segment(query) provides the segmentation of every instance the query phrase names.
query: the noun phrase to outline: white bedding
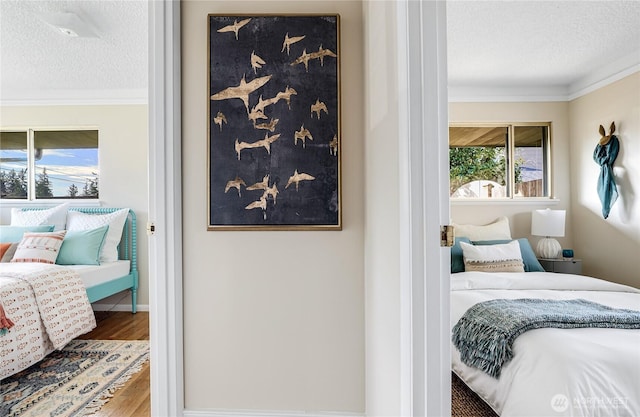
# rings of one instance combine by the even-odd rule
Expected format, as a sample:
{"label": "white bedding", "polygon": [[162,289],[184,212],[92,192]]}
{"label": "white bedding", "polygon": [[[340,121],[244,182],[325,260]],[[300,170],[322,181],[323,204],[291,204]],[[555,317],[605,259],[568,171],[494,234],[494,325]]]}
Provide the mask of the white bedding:
{"label": "white bedding", "polygon": [[69,265],[68,267],[78,272],[86,288],[90,288],[96,285],[107,282],[112,280],[129,274],[130,270],[130,260],[118,260],[120,261],[108,262],[104,262],[100,265]]}
{"label": "white bedding", "polygon": [[54,349],[61,349],[72,339],[91,330],[96,327],[95,317],[88,300],[85,288],[77,273],[66,267],[41,263],[0,263],[0,300],[8,317],[15,325],[5,334],[0,336],[0,379],[20,371],[39,361]]}
{"label": "white bedding", "polygon": [[[519,416],[544,417],[549,416],[640,417],[640,330],[590,328],[578,329],[559,329],[545,328],[526,332],[517,338],[513,345],[514,358],[503,367],[500,378],[496,379],[477,369],[462,364],[457,349],[452,346],[452,370],[502,417]],[[584,276],[541,272],[513,273],[462,272],[451,275],[452,300],[451,327],[459,320],[467,309],[478,302],[499,298],[509,299],[524,298],[567,299],[582,298],[613,307],[640,310],[640,290],[634,288]]]}

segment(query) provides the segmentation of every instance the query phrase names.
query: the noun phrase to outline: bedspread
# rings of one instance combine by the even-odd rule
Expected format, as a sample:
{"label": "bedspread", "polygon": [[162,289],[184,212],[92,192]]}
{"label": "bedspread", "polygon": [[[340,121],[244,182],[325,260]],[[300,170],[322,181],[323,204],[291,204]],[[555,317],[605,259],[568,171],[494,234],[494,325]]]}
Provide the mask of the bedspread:
{"label": "bedspread", "polygon": [[[586,417],[640,417],[640,330],[587,328],[570,329],[542,328],[525,332],[513,342],[513,359],[504,365],[499,378],[494,378],[480,370],[462,363],[459,352],[452,343],[452,369],[472,389],[477,393],[502,417],[553,417],[557,416]],[[474,304],[494,299],[510,299],[533,298],[556,300],[583,299],[618,309],[637,310],[640,305],[640,290],[630,287],[584,276],[548,272],[504,273],[463,272],[451,275],[451,313],[452,327]]]}
{"label": "bedspread", "polygon": [[72,339],[91,330],[96,327],[95,317],[87,297],[85,288],[77,272],[69,268],[56,265],[29,263],[8,263],[0,265],[0,301],[4,307],[7,317],[14,321],[14,326],[4,335],[0,337],[0,379],[13,374],[38,361],[55,349],[61,349]]}

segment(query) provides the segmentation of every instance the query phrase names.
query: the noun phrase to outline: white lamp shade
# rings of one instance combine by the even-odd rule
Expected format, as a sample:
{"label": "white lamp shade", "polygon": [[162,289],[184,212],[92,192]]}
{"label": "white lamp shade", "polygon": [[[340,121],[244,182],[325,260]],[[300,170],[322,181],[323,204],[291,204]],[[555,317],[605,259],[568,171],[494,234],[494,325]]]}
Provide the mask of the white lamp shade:
{"label": "white lamp shade", "polygon": [[566,213],[565,210],[556,210],[545,209],[541,210],[536,210],[532,211],[531,234],[536,236],[555,237],[562,237],[565,233],[565,217]]}

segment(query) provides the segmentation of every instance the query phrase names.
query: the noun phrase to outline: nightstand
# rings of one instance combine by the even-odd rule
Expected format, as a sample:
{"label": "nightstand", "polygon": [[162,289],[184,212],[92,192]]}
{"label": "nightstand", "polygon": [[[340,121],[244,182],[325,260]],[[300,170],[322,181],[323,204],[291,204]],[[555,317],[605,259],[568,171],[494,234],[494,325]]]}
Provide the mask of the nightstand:
{"label": "nightstand", "polygon": [[582,271],[582,260],[578,259],[568,259],[560,258],[554,259],[542,258],[538,258],[538,260],[545,271],[550,272],[576,274],[580,275]]}

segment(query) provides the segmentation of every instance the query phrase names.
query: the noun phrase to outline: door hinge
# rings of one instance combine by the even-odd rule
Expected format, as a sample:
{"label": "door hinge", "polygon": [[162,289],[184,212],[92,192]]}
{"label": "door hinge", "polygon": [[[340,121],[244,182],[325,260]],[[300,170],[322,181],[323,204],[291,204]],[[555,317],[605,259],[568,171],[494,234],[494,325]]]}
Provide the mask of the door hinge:
{"label": "door hinge", "polygon": [[148,235],[152,235],[155,234],[155,223],[151,222],[148,222],[146,227],[147,233]]}
{"label": "door hinge", "polygon": [[452,247],[454,243],[454,227],[451,225],[442,225],[444,226],[440,226],[441,238],[440,246],[443,247]]}

